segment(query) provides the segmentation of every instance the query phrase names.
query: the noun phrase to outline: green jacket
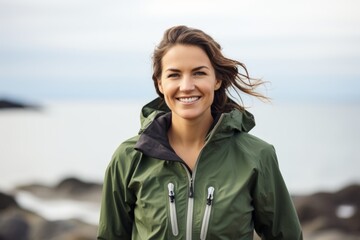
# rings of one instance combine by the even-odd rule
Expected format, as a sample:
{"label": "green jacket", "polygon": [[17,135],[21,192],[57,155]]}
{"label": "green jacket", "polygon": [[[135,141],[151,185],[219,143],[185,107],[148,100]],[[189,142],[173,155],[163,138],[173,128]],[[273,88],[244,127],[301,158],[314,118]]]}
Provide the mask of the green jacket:
{"label": "green jacket", "polygon": [[255,124],[251,114],[235,110],[221,115],[210,130],[193,172],[186,165],[171,148],[167,139],[167,132],[171,119],[171,114],[166,107],[158,108],[158,100],[154,100],[142,109],[142,127],[138,135],[122,143],[116,151],[106,171],[98,234],[98,239],[134,239],[138,240],[153,239],[181,239],[186,240],[195,239],[252,240],[254,229],[264,239],[277,239],[296,240],[303,238],[297,215],[278,166],[275,150],[273,146],[248,133]]}

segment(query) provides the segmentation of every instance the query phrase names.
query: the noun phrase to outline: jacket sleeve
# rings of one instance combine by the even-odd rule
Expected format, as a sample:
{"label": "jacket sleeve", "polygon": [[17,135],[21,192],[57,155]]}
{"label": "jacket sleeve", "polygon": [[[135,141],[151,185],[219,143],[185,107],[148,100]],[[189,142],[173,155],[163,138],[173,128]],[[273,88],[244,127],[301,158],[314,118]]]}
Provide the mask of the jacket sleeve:
{"label": "jacket sleeve", "polygon": [[135,199],[134,194],[127,188],[131,176],[130,171],[133,160],[131,154],[126,154],[126,149],[121,145],[114,154],[112,159],[106,170],[103,187],[101,204],[99,225],[97,239],[105,240],[122,239],[124,240],[131,239],[133,220],[133,211]]}
{"label": "jacket sleeve", "polygon": [[283,240],[303,240],[300,223],[294,206],[280,171],[279,168],[274,147],[270,145],[269,146],[260,151],[259,167],[257,179],[253,193],[254,209],[254,223],[257,234],[263,239],[270,240],[270,239]]}

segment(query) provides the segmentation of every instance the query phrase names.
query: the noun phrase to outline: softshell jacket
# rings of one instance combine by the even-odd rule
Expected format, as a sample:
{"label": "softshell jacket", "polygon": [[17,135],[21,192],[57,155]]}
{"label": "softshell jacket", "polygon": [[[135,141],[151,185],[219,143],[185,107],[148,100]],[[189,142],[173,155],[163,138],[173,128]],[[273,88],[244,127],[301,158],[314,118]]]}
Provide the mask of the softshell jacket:
{"label": "softshell jacket", "polygon": [[159,102],[157,98],[142,109],[142,127],[138,135],[122,143],[115,152],[106,172],[103,190],[103,195],[98,234],[98,239],[132,239],[141,240],[154,239],[158,240],[177,239],[187,240],[196,239],[253,240],[254,229],[264,239],[279,239],[294,240],[303,239],[297,215],[279,169],[274,147],[247,132],[256,124],[251,114],[234,110],[228,113],[223,113],[215,122],[207,136],[205,144],[197,160],[195,168],[192,172],[182,159],[174,151],[168,142],[167,131],[171,122],[171,114],[165,106],[158,108]]}

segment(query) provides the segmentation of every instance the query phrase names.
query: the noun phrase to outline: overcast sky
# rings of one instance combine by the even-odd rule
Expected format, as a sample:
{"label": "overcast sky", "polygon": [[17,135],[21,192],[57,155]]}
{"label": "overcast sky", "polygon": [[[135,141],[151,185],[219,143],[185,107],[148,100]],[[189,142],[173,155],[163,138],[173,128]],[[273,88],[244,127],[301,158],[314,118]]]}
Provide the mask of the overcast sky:
{"label": "overcast sky", "polygon": [[225,54],[246,64],[251,75],[262,78],[270,82],[267,94],[271,97],[280,101],[360,101],[360,1],[354,0],[298,0],[294,1],[284,0],[246,0],[198,1],[194,0],[170,1],[161,0],[107,1],[81,0],[0,0],[0,97],[5,96],[40,101],[48,99],[121,99],[150,98],[155,96],[151,78],[151,54],[166,28],[176,25],[182,24],[201,29],[213,36],[222,46]]}

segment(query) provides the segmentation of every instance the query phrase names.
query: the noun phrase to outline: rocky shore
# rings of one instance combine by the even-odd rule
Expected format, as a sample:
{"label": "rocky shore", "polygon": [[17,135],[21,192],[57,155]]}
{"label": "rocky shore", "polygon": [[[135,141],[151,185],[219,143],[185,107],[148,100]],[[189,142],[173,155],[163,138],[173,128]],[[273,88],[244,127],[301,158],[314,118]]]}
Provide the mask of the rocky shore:
{"label": "rocky shore", "polygon": [[77,219],[49,220],[35,212],[25,208],[19,204],[15,196],[20,192],[27,192],[39,199],[50,201],[55,200],[75,200],[84,203],[91,202],[100,203],[101,191],[101,185],[94,183],[88,183],[75,178],[67,178],[54,187],[51,187],[38,184],[34,184],[25,186],[19,186],[10,193],[0,193],[0,240],[80,240],[95,239],[97,228],[96,224],[90,224],[83,220]]}
{"label": "rocky shore", "polygon": [[[39,184],[33,184],[24,186],[20,186],[8,193],[0,192],[0,240],[30,240],[34,239],[39,240],[43,239],[50,240],[78,240],[95,239],[97,228],[96,223],[91,224],[83,218],[76,218],[57,220],[50,220],[36,212],[24,207],[19,203],[18,194],[26,192],[37,198],[45,201],[66,200],[76,201],[83,204],[92,203],[100,206],[101,191],[102,185],[97,183],[87,182],[74,178],[66,178],[55,186],[47,186]],[[305,196],[293,196],[294,201],[303,229],[304,235],[304,239],[311,240],[360,240],[360,185],[350,185],[336,192],[321,192]]]}
{"label": "rocky shore", "polygon": [[320,192],[306,196],[297,196],[293,197],[294,202],[304,233],[304,239],[329,240],[360,240],[360,185],[353,184],[335,192]]}

